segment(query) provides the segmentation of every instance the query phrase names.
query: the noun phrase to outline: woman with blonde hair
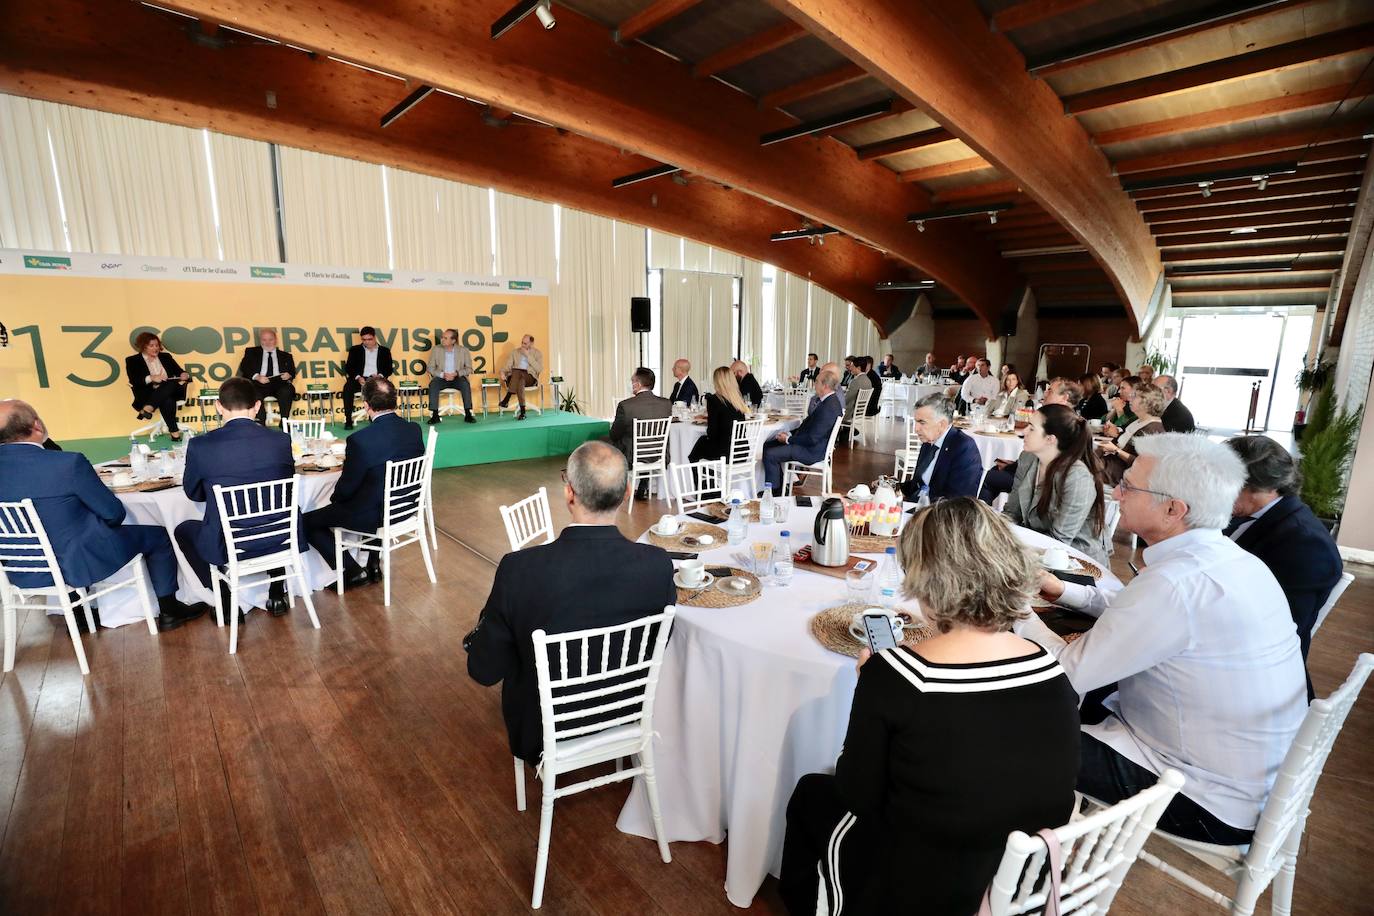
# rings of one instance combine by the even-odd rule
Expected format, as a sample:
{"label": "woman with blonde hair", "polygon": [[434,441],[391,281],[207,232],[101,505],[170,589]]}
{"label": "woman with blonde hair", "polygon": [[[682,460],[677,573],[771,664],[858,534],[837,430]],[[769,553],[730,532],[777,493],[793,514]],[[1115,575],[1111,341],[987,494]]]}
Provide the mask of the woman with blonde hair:
{"label": "woman with blonde hair", "polygon": [[918,601],[925,619],[939,634],[916,645],[863,653],[845,741],[833,775],[811,774],[801,778],[789,802],[780,882],[783,899],[792,914],[816,913],[818,866],[831,912],[892,912],[894,900],[911,901],[911,868],[920,868],[919,910],[924,914],[972,914],[995,872],[1008,834],[1014,829],[1031,833],[1067,822],[1073,806],[1080,740],[1077,695],[1053,654],[1011,632],[1037,588],[1038,569],[1009,527],[991,508],[971,498],[944,499],[908,520],[897,546],[904,572],[903,596]]}
{"label": "woman with blonde hair", "polygon": [[722,366],[715,369],[712,375],[714,391],[706,395],[707,421],[706,435],[695,444],[689,454],[689,461],[716,460],[727,457],[731,446],[734,422],[747,418],[750,412],[741,392],[737,379],[729,367]]}

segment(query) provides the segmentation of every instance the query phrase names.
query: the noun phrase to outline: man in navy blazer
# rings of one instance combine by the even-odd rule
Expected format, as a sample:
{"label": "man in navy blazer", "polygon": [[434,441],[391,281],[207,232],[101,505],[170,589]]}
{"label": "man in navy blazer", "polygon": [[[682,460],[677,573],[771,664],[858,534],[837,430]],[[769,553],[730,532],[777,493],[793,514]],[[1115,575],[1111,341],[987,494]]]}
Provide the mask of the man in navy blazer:
{"label": "man in navy blazer", "polygon": [[[340,527],[362,532],[381,530],[385,496],[386,462],[405,460],[423,456],[424,448],[420,427],[396,414],[397,396],[395,387],[386,379],[375,377],[367,380],[362,389],[369,425],[348,436],[342,471],[328,505],[304,514],[306,539],[332,569],[335,561],[333,528]],[[354,587],[379,579],[379,556],[372,552],[366,570],[345,553],[343,575],[346,587]]]}
{"label": "man in navy blazer", "polygon": [[776,495],[781,489],[781,467],[788,461],[814,463],[824,458],[832,430],[843,414],[844,406],[840,397],[835,393],[839,379],[833,369],[823,369],[817,378],[815,387],[817,402],[799,426],[791,432],[781,432],[764,444],[762,456],[766,486]]}
{"label": "man in navy blazer", "polygon": [[681,402],[690,406],[698,397],[699,393],[697,385],[690,376],[691,368],[690,361],[684,358],[678,358],[673,365],[672,372],[675,380],[668,400],[672,403]]}
{"label": "man in navy blazer", "polygon": [[[205,613],[206,606],[188,607],[176,599],[177,575],[175,554],[166,531],[159,526],[122,525],[126,512],[123,504],[101,481],[88,460],[81,453],[44,449],[48,431],[32,406],[20,400],[0,400],[0,502],[15,502],[31,498],[51,544],[67,586],[88,587],[108,578],[139,554],[144,555],[148,573],[159,603],[161,629],[173,629]],[[46,573],[17,573],[12,583],[22,588],[52,587],[53,581]],[[84,628],[84,615],[76,615]]]}
{"label": "man in navy blazer", "polygon": [[[1343,566],[1339,551],[1328,530],[1297,495],[1300,487],[1299,473],[1291,454],[1274,440],[1264,436],[1238,436],[1226,442],[1246,463],[1247,479],[1235,503],[1231,523],[1223,533],[1243,549],[1264,561],[1286,594],[1297,632],[1305,661],[1318,612],[1341,577]],[[1313,696],[1309,677],[1309,700]]]}
{"label": "man in navy blazer", "polygon": [[[177,544],[204,587],[211,588],[210,565],[224,566],[229,559],[213,489],[216,484],[226,487],[292,478],[295,471],[290,439],[284,432],[267,428],[254,421],[261,407],[255,382],[237,376],[222,383],[215,407],[224,422],[219,428],[191,440],[187,450],[183,482],[184,491],[192,501],[205,504],[204,519],[183,521],[175,530]],[[266,609],[276,617],[285,614],[289,608],[284,581],[270,583]],[[284,539],[257,539],[246,556],[263,555],[283,548]]]}
{"label": "man in navy blazer", "polygon": [[342,397],[345,415],[345,429],[354,429],[353,410],[354,400],[368,379],[375,378],[389,379],[395,368],[391,350],[387,346],[379,344],[375,328],[365,326],[359,329],[359,343],[350,347],[345,362],[346,379],[342,391]]}
{"label": "man in navy blazer", "polygon": [[931,501],[962,496],[976,496],[983,470],[981,457],[973,438],[952,426],[953,402],[940,394],[932,394],[918,401],[914,417],[915,430],[922,443],[913,475],[902,487],[905,499],[917,500],[924,487]]}

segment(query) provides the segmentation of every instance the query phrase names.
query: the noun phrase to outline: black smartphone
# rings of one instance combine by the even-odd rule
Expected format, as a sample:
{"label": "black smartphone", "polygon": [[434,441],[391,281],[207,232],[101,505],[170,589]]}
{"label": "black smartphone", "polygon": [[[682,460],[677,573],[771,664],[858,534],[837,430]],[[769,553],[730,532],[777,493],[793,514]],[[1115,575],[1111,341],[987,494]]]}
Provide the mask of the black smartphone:
{"label": "black smartphone", "polygon": [[813,504],[813,499],[809,496],[797,496],[795,498],[796,504],[800,507],[811,507]]}
{"label": "black smartphone", "polygon": [[717,578],[734,576],[734,574],[731,568],[727,566],[722,566],[720,567],[711,567],[706,569],[706,572]]}
{"label": "black smartphone", "polygon": [[1090,586],[1096,586],[1096,581],[1091,575],[1072,573],[1055,570],[1046,570],[1062,581],[1075,584]]}
{"label": "black smartphone", "polygon": [[698,511],[687,513],[688,517],[712,524],[719,523],[721,520],[717,517],[704,512]]}
{"label": "black smartphone", "polygon": [[695,559],[698,555],[695,553],[684,551],[667,551],[670,558],[676,560],[682,560]]}
{"label": "black smartphone", "polygon": [[865,614],[862,619],[867,640],[870,650],[875,654],[885,649],[897,647],[897,642],[891,619],[883,614]]}

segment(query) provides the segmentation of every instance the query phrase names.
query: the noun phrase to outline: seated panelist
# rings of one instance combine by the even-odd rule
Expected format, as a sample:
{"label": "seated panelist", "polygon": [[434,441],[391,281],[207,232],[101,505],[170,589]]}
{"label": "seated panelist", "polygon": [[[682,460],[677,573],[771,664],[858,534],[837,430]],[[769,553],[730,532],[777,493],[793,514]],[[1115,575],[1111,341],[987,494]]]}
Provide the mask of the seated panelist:
{"label": "seated panelist", "polygon": [[472,397],[470,381],[473,365],[470,349],[458,343],[459,334],[456,329],[450,328],[443,331],[439,344],[432,348],[427,363],[427,370],[431,377],[428,390],[429,424],[433,425],[441,422],[439,414],[439,393],[446,389],[459,390],[464,406],[464,420],[468,423],[476,423],[472,410]]}
{"label": "seated panelist", "polygon": [[348,352],[345,365],[346,380],[342,390],[342,396],[345,415],[345,429],[354,429],[353,410],[354,400],[366,381],[374,378],[387,379],[395,372],[391,349],[378,343],[375,327],[366,326],[359,329],[360,343],[353,345]]}
{"label": "seated panelist", "polygon": [[181,439],[177,418],[177,401],[185,399],[190,376],[163,347],[159,335],[144,331],[137,336],[134,343],[136,352],[125,360],[126,375],[133,392],[133,407],[137,410],[139,421],[149,421],[155,413],[160,413],[171,437],[175,442]]}
{"label": "seated panelist", "polygon": [[[292,381],[296,375],[296,366],[291,354],[277,348],[277,335],[275,329],[265,328],[259,330],[259,346],[250,347],[245,350],[237,372],[238,377],[250,380],[256,393],[256,400],[262,402],[269,396],[277,399],[280,415],[283,420],[291,416],[292,406],[297,394]],[[256,418],[258,423],[265,424],[266,418],[265,406],[260,406]]]}

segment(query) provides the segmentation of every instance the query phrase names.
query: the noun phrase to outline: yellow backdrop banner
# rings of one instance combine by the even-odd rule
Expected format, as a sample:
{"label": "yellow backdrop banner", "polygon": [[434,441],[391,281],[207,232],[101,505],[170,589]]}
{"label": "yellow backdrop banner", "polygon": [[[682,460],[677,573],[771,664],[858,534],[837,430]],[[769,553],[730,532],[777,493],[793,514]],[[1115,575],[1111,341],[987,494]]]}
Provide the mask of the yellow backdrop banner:
{"label": "yellow backdrop banner", "polygon": [[193,378],[190,395],[235,375],[244,349],[257,343],[257,330],[268,326],[279,331],[279,346],[297,358],[297,391],[322,382],[337,392],[343,382],[343,361],[361,326],[376,326],[380,342],[390,347],[397,364],[396,381],[411,379],[427,385],[426,361],[443,328],[455,328],[474,357],[475,376],[493,375],[507,352],[526,334],[533,334],[538,347],[548,354],[549,301],[542,281],[478,280],[486,289],[449,290],[402,286],[392,274],[370,274],[369,286],[295,284],[278,274],[273,282],[234,281],[182,282],[175,280],[76,275],[59,266],[18,274],[0,269],[0,320],[9,330],[9,348],[0,349],[0,397],[20,398],[34,404],[56,440],[125,436],[137,425],[124,366],[136,334],[148,329],[161,335],[164,346]]}

